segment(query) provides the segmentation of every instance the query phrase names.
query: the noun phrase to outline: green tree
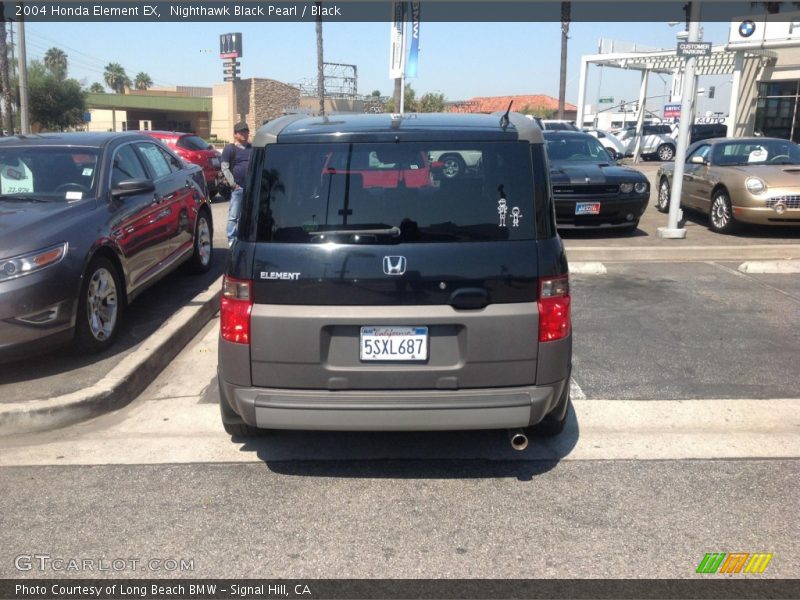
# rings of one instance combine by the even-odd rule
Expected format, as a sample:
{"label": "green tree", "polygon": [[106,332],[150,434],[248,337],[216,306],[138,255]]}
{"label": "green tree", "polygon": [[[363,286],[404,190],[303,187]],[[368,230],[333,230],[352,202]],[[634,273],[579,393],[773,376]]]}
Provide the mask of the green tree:
{"label": "green tree", "polygon": [[376,98],[380,98],[382,94],[381,94],[380,90],[376,90],[378,89],[372,91],[371,96]]}
{"label": "green tree", "polygon": [[445,96],[441,93],[426,93],[419,99],[418,106],[419,112],[444,112],[445,108]]}
{"label": "green tree", "polygon": [[546,119],[550,119],[554,118],[557,113],[557,110],[547,108],[543,106],[537,105],[532,106],[527,104],[520,112],[523,114],[529,115]]}
{"label": "green tree", "polygon": [[106,92],[105,88],[102,84],[98,82],[95,82],[90,86],[88,91],[92,93],[104,93]]}
{"label": "green tree", "polygon": [[4,4],[0,2],[0,93],[2,109],[2,113],[4,118],[3,126],[0,130],[4,128],[11,134],[13,134],[14,128],[14,116],[12,112],[12,95],[11,80],[9,68],[9,64],[6,23],[4,16]]}
{"label": "green tree", "polygon": [[135,90],[146,90],[153,85],[153,81],[148,74],[144,72],[141,72],[136,75],[134,82]]}
{"label": "green tree", "polygon": [[131,82],[124,69],[119,63],[114,62],[106,65],[104,72],[104,83],[115,92],[120,94],[124,93],[125,88],[131,86]]}
{"label": "green tree", "polygon": [[[405,83],[403,105],[404,112],[418,112],[419,108],[415,90],[412,88],[410,84]],[[386,112],[395,112],[399,111],[399,106],[395,107],[394,99],[390,99],[386,104]]]}
{"label": "green tree", "polygon": [[54,130],[63,130],[70,127],[83,124],[83,116],[86,110],[86,98],[87,92],[81,89],[81,85],[77,80],[60,78],[55,74],[40,61],[33,61],[28,69],[29,107],[31,123],[38,124],[41,129]]}
{"label": "green tree", "polygon": [[54,75],[59,79],[65,79],[67,74],[68,62],[68,55],[63,50],[53,47],[46,51],[43,62],[45,67]]}

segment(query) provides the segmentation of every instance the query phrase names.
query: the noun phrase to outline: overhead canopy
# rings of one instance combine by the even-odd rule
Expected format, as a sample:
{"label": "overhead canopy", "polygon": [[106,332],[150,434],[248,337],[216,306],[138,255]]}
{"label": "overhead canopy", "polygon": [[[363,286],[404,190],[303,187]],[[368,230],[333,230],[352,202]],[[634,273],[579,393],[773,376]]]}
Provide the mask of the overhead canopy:
{"label": "overhead canopy", "polygon": [[[677,56],[675,49],[663,51],[600,54],[584,56],[583,61],[590,64],[609,66],[625,69],[647,70],[653,72],[670,74],[682,70],[686,58]],[[726,50],[724,45],[712,46],[712,53],[708,56],[696,57],[696,75],[708,75],[731,74],[735,71],[735,52]],[[777,58],[777,54],[771,50],[753,49],[744,51],[744,57],[762,57],[766,59]]]}

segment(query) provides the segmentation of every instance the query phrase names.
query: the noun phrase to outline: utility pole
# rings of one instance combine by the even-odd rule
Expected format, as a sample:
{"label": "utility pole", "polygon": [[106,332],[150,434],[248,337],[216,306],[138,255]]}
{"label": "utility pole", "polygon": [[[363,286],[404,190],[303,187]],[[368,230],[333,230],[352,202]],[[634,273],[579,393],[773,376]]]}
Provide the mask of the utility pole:
{"label": "utility pole", "polygon": [[558,114],[558,119],[563,120],[565,111],[565,95],[567,68],[567,56],[568,38],[571,16],[571,2],[561,2],[561,27],[562,31],[561,48],[560,80],[559,85]]}
{"label": "utility pole", "polygon": [[[681,100],[681,112],[671,191],[667,227],[660,227],[657,231],[658,237],[664,239],[685,239],[687,230],[678,226],[681,214],[680,203],[685,163],[691,128],[694,118],[695,83],[696,59],[693,55],[686,58],[683,76],[683,88]],[[701,9],[699,0],[689,2],[687,13],[688,35],[687,42],[698,42],[699,38]]]}
{"label": "utility pole", "polygon": [[318,8],[318,12],[316,22],[317,52],[317,65],[318,69],[317,76],[317,83],[319,102],[319,112],[320,116],[325,116],[325,98],[324,75],[324,65],[323,44],[322,27],[321,2],[315,2]]}
{"label": "utility pole", "polygon": [[24,20],[20,19],[18,27],[19,44],[19,74],[20,96],[20,133],[24,135],[30,134],[29,111],[27,75],[25,32]]}

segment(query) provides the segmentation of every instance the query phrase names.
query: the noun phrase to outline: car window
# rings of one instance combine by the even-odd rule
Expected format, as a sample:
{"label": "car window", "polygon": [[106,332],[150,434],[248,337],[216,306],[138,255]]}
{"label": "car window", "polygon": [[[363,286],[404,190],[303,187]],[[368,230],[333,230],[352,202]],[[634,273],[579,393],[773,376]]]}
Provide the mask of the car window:
{"label": "car window", "polygon": [[[254,210],[259,241],[283,243],[320,243],[331,239],[324,232],[358,229],[379,231],[397,227],[398,235],[378,234],[361,236],[362,243],[429,242],[461,242],[534,239],[534,201],[530,144],[526,142],[491,142],[460,144],[452,142],[391,144],[362,142],[351,144],[274,144],[267,148]],[[457,176],[447,176],[440,161],[429,162],[427,156],[461,156],[466,168]]]}
{"label": "car window", "polygon": [[0,193],[4,194],[50,196],[54,199],[76,200],[90,195],[94,191],[96,177],[97,153],[96,149],[48,146],[21,148],[5,147],[0,150]]}
{"label": "car window", "polygon": [[687,161],[688,163],[692,157],[699,156],[703,158],[706,159],[711,148],[710,144],[705,144],[700,146],[691,152],[687,157]]}
{"label": "car window", "polygon": [[123,146],[115,153],[112,170],[112,186],[116,186],[119,182],[130,179],[147,179],[148,177],[143,166],[134,150],[132,145],[128,144]]}
{"label": "car window", "polygon": [[546,140],[547,153],[551,161],[580,162],[605,163],[610,160],[609,154],[598,140],[588,135],[547,135]]}
{"label": "car window", "polygon": [[800,148],[795,144],[787,140],[767,139],[755,141],[743,141],[727,142],[716,144],[713,151],[713,164],[723,166],[777,164],[791,164],[796,165],[800,164]]}
{"label": "car window", "polygon": [[169,155],[155,144],[147,143],[138,143],[137,146],[144,159],[149,166],[156,179],[166,176],[176,170],[168,159]]}
{"label": "car window", "polygon": [[177,146],[183,148],[190,150],[207,150],[209,145],[205,140],[198,136],[193,135],[191,136],[183,136],[177,140]]}

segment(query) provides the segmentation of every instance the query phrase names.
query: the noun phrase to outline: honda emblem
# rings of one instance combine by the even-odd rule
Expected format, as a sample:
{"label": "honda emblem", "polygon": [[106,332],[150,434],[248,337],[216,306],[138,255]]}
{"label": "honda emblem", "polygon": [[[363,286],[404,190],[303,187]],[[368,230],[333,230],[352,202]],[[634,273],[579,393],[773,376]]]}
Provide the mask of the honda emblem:
{"label": "honda emblem", "polygon": [[406,258],[403,256],[385,256],[383,259],[383,270],[386,275],[403,275],[406,270]]}

